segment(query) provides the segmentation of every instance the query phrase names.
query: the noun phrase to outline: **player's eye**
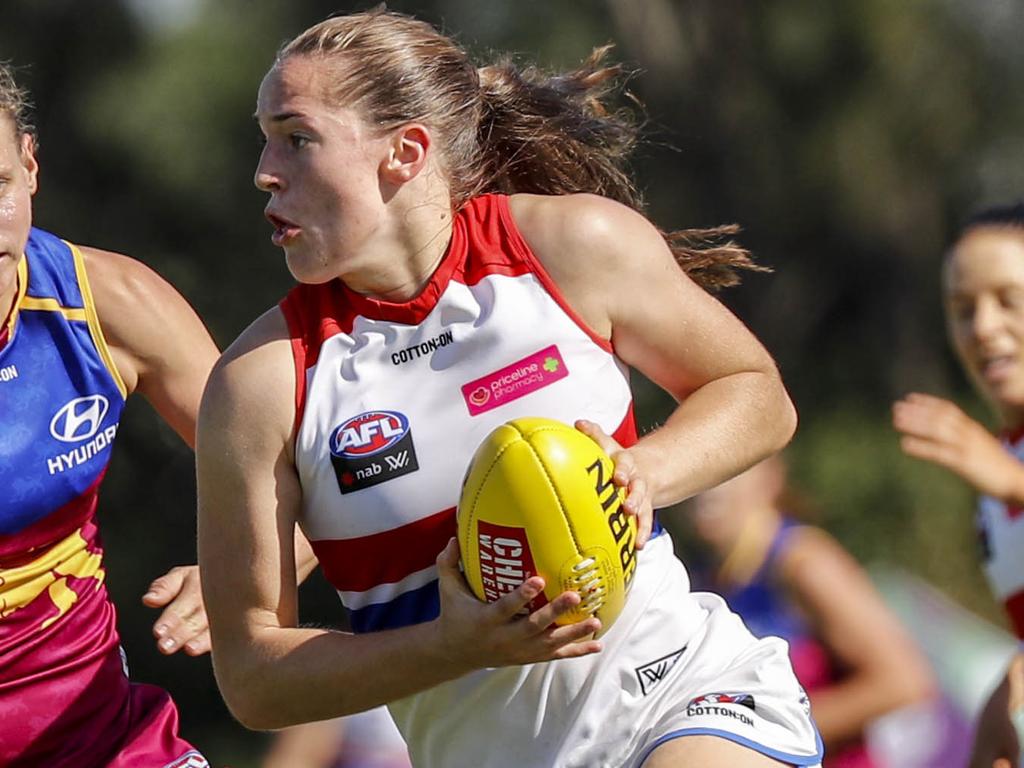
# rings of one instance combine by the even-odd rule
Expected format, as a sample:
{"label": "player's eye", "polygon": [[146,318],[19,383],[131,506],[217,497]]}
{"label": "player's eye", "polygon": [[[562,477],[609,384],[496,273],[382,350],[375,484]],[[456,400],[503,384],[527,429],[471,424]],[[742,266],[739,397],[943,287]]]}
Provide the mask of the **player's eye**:
{"label": "player's eye", "polygon": [[970,321],[974,315],[975,309],[974,302],[962,300],[951,301],[949,308],[949,312],[952,317],[959,321]]}
{"label": "player's eye", "polygon": [[288,138],[291,145],[294,149],[301,149],[308,145],[310,141],[308,137],[302,134],[291,133]]}
{"label": "player's eye", "polygon": [[1017,289],[1011,289],[1003,292],[1001,299],[1003,306],[1009,309],[1018,310],[1024,308],[1024,291]]}

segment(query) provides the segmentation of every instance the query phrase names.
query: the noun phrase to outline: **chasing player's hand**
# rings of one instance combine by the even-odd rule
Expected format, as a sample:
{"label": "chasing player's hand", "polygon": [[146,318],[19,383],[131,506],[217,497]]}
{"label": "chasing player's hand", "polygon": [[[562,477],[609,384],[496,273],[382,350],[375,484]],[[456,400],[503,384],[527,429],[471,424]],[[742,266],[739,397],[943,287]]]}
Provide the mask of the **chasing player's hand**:
{"label": "chasing player's hand", "polygon": [[536,576],[494,602],[482,602],[471,592],[459,568],[459,546],[453,537],[437,558],[440,595],[440,615],[437,622],[442,654],[465,673],[479,668],[515,665],[582,656],[601,651],[601,643],[590,638],[600,629],[600,621],[592,617],[574,624],[559,626],[554,624],[555,619],[577,606],[581,599],[577,592],[566,592],[536,611],[526,614],[524,610],[533,598],[543,590],[545,580]]}
{"label": "chasing player's hand", "polygon": [[647,480],[639,469],[632,454],[596,424],[585,420],[580,420],[575,423],[576,428],[595,441],[612,460],[615,467],[612,479],[615,484],[626,490],[626,496],[623,506],[627,513],[637,517],[637,530],[636,549],[642,549],[650,536],[653,524],[653,508]]}
{"label": "chasing player's hand", "polygon": [[982,425],[965,414],[958,406],[947,400],[924,394],[912,393],[893,404],[892,415],[894,428],[901,434],[900,447],[907,455],[934,463],[954,472],[981,493],[1012,503],[1018,503],[1024,500],[1016,498],[1024,484],[1024,466],[1004,449],[1001,443]]}
{"label": "chasing player's hand", "polygon": [[198,565],[176,566],[152,582],[142,601],[149,607],[164,609],[154,624],[153,631],[160,652],[169,655],[183,649],[187,655],[198,656],[210,651],[211,643],[207,616],[201,593]]}

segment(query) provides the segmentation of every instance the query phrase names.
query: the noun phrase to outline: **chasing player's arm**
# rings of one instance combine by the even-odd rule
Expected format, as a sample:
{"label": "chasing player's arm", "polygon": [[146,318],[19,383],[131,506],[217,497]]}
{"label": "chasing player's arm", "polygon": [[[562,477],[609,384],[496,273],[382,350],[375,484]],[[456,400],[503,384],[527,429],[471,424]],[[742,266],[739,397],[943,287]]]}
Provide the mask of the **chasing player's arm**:
{"label": "chasing player's arm", "polygon": [[231,346],[215,367],[203,398],[198,431],[199,557],[214,643],[213,663],[220,690],[233,714],[251,729],[271,729],[348,714],[396,700],[478,668],[583,655],[600,649],[598,641],[575,642],[594,631],[593,619],[565,627],[549,628],[558,614],[579,603],[579,595],[567,593],[525,619],[516,615],[541,589],[544,581],[536,577],[495,603],[483,603],[471,595],[458,569],[458,551],[453,539],[438,559],[442,613],[437,620],[399,629],[361,635],[297,626],[297,595],[292,538],[303,497],[292,454],[292,425],[294,417],[294,369],[287,330],[281,313],[275,309],[264,315]]}
{"label": "chasing player's arm", "polygon": [[[189,446],[194,448],[199,405],[204,386],[219,352],[206,327],[180,293],[145,264],[123,255],[94,248],[81,247],[83,258],[98,320],[113,363],[126,388],[126,396],[138,392],[148,400],[162,418]],[[202,655],[211,649],[196,565],[176,567],[153,581],[142,601],[150,607],[164,609],[153,624],[159,650],[167,655],[182,649],[190,655]],[[302,579],[316,567],[316,559],[303,536],[296,543]]]}
{"label": "chasing player's arm", "polygon": [[920,393],[911,393],[893,404],[892,413],[893,425],[900,434],[900,447],[908,456],[932,462],[955,473],[981,493],[998,499],[1011,506],[1024,505],[1024,464],[1006,450],[1002,443],[983,426],[965,413],[953,402],[931,395]]}
{"label": "chasing player's arm", "polygon": [[[627,509],[668,506],[723,481],[783,447],[795,430],[796,414],[772,358],[742,322],[680,270],[660,233],[644,217],[623,205],[591,195],[555,197],[513,196],[510,207],[522,234],[571,304],[595,332],[612,341],[617,355],[671,394],[679,404],[662,426],[642,437],[637,444],[624,452],[592,426],[586,430],[616,452],[618,482],[631,488]],[[645,540],[651,516],[640,515]]]}
{"label": "chasing player's arm", "polygon": [[91,248],[81,248],[99,321],[114,363],[129,394],[137,391],[147,398],[160,415],[190,447],[194,447],[196,418],[203,388],[218,354],[217,348],[205,327],[183,297],[170,285],[143,263],[122,255]]}

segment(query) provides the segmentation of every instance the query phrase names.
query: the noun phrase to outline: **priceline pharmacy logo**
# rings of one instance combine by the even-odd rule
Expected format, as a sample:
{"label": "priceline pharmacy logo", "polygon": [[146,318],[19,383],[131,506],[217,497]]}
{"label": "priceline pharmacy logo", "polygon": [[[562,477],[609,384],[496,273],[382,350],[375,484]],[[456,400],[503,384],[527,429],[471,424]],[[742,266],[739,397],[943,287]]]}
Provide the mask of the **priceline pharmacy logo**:
{"label": "priceline pharmacy logo", "polygon": [[461,391],[471,416],[476,416],[520,398],[566,377],[569,373],[557,345],[552,345],[529,356],[462,386]]}

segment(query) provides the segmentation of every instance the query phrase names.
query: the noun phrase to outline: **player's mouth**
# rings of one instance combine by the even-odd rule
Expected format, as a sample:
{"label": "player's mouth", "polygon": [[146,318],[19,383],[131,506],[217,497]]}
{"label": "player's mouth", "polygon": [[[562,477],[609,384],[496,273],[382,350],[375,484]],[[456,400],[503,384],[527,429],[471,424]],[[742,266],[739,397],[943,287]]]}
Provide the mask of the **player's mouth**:
{"label": "player's mouth", "polygon": [[301,229],[297,224],[266,210],[265,215],[274,228],[271,238],[272,242],[277,246],[282,247],[295,238],[300,233]]}
{"label": "player's mouth", "polygon": [[995,384],[1003,382],[1015,373],[1019,362],[1016,356],[1012,355],[1000,355],[996,356],[989,356],[979,360],[979,369],[982,377],[986,382]]}

